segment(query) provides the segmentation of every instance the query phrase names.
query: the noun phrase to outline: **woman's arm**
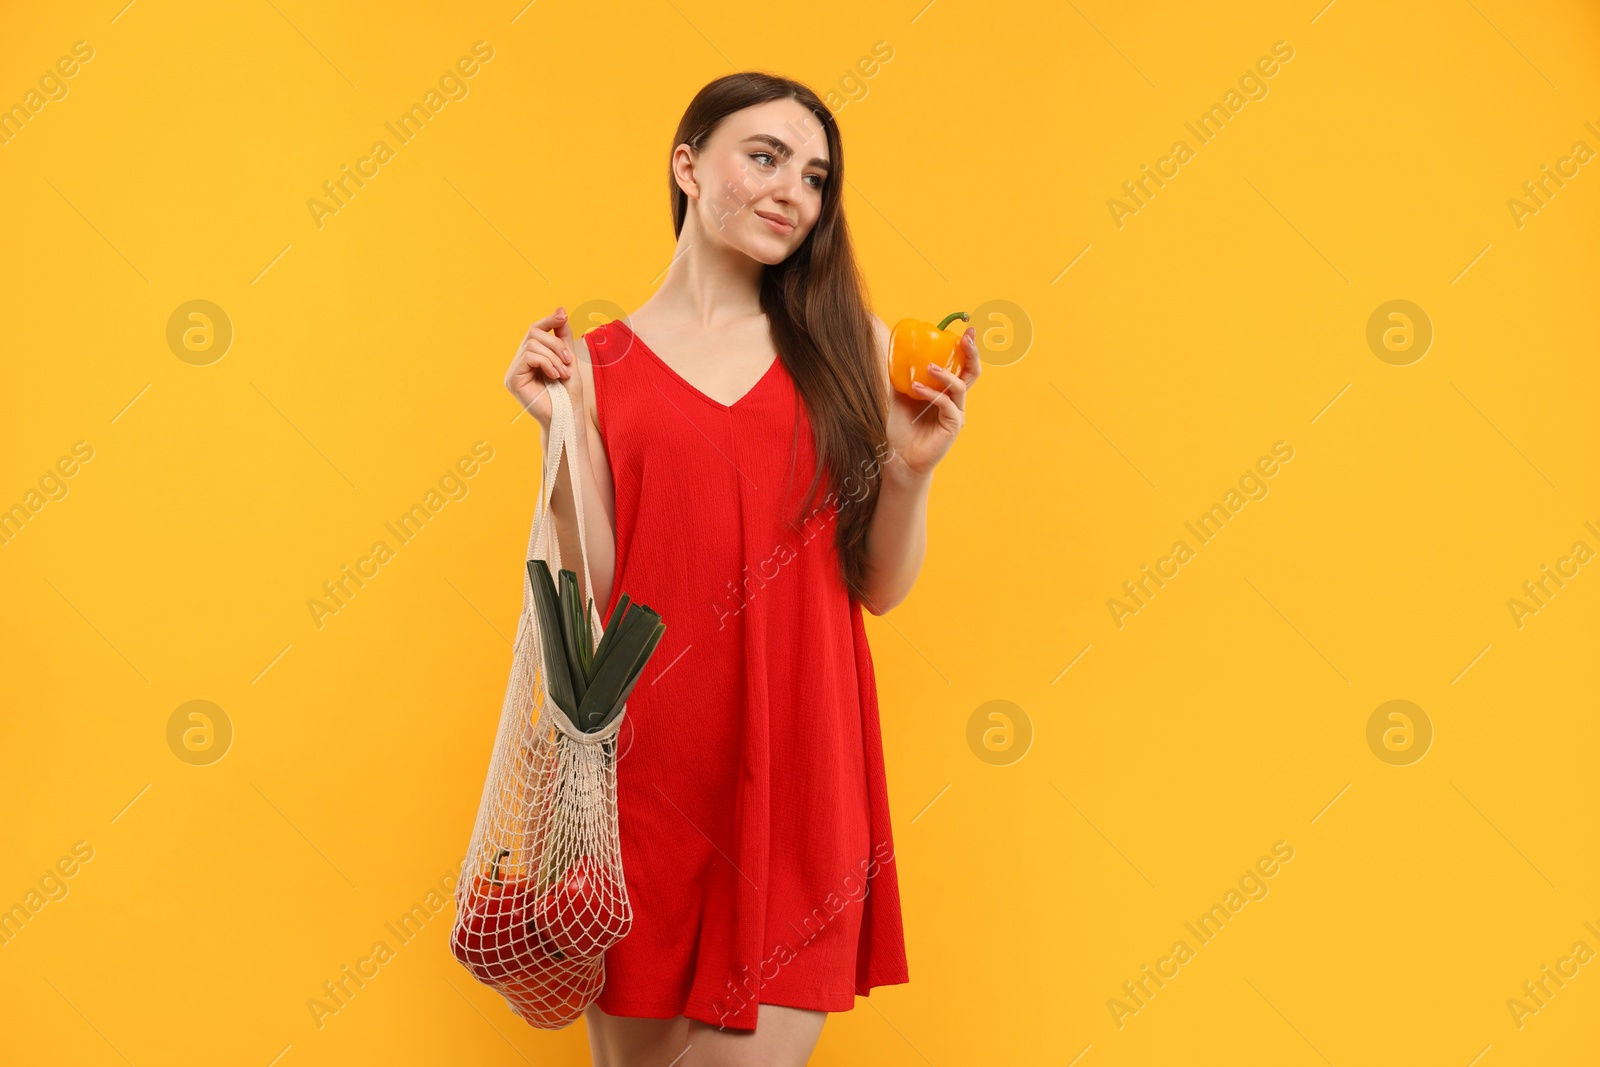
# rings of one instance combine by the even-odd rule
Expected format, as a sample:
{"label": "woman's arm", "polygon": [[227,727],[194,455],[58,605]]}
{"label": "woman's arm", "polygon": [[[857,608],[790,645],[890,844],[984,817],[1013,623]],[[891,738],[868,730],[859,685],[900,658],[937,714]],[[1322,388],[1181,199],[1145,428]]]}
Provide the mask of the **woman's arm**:
{"label": "woman's arm", "polygon": [[867,537],[868,570],[867,574],[868,594],[864,604],[873,615],[882,615],[900,603],[909,593],[919,573],[925,556],[927,505],[932,478],[932,471],[920,474],[910,471],[900,457],[896,456],[880,467],[881,489]]}
{"label": "woman's arm", "polygon": [[875,615],[883,615],[907,597],[920,571],[926,552],[927,507],[934,466],[943,458],[963,423],[966,392],[981,370],[973,331],[969,329],[960,345],[965,359],[960,376],[936,368],[932,375],[944,384],[942,392],[920,400],[899,393],[889,384],[888,365],[889,330],[885,322],[873,316],[878,361],[890,401],[887,429],[890,457],[879,466],[880,493],[867,535],[867,594],[863,604]]}

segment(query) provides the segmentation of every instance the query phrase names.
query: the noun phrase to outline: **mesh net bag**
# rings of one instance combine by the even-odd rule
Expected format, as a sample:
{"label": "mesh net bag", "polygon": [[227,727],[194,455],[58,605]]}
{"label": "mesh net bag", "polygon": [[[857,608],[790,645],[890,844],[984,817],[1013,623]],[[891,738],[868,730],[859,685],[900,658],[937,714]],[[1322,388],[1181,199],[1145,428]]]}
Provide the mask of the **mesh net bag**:
{"label": "mesh net bag", "polygon": [[[617,738],[626,708],[595,732],[581,731],[550,697],[545,684],[544,647],[530,577],[524,569],[524,602],[518,625],[509,680],[480,806],[455,898],[458,913],[451,935],[452,953],[476,979],[503,994],[513,1012],[538,1029],[561,1029],[577,1019],[604,987],[604,951],[627,934],[633,922],[621,862],[616,789]],[[557,380],[548,384],[552,413],[541,485],[528,547],[529,560],[545,560],[555,574],[563,565],[549,505],[565,454],[573,486],[585,591],[592,590],[585,543],[579,432],[567,387]],[[602,624],[592,603],[588,607],[593,638],[598,645]]]}

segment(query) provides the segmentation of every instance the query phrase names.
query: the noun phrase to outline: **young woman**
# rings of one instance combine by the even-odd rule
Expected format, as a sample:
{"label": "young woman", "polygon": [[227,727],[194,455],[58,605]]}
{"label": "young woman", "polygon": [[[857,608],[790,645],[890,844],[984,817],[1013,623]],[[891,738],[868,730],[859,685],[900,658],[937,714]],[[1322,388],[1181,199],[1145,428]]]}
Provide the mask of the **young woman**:
{"label": "young woman", "polygon": [[[593,596],[608,620],[621,592],[661,613],[667,632],[629,702],[618,744],[618,807],[633,929],[606,953],[604,990],[586,1014],[594,1062],[600,1067],[805,1064],[829,1012],[848,1010],[874,986],[908,982],[874,678],[860,607],[881,615],[906,597],[921,567],[931,475],[963,425],[965,397],[981,370],[972,330],[962,336],[960,375],[932,368],[942,386],[909,398],[889,387],[887,326],[867,310],[842,208],[844,169],[839,129],[821,99],[799,82],[747,72],[708,83],[687,107],[674,140],[669,173],[677,247],[661,288],[633,314],[574,337],[564,307],[531,325],[504,380],[549,437],[551,380],[563,383],[584,426],[581,477]],[[570,464],[552,502],[563,561],[579,559]]]}

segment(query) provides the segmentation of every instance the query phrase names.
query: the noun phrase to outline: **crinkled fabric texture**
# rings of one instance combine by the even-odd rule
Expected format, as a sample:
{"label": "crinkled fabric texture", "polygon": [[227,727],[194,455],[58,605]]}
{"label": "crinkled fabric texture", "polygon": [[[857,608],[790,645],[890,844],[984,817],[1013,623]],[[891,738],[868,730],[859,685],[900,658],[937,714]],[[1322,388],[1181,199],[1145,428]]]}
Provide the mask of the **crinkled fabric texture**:
{"label": "crinkled fabric texture", "polygon": [[615,485],[617,576],[601,618],[609,618],[621,592],[661,613],[667,631],[628,702],[618,742],[618,800],[623,866],[635,920],[630,934],[608,950],[599,1008],[612,1015],[669,1018],[680,1014],[724,1028],[754,1030],[762,1002],[825,1011],[848,1011],[871,987],[908,982],[874,673],[860,606],[843,583],[834,538],[836,514],[824,479],[802,525],[789,528],[816,463],[811,427],[798,390],[780,359],[732,406],[713,400],[688,383],[618,320],[585,334],[592,361],[599,423]]}

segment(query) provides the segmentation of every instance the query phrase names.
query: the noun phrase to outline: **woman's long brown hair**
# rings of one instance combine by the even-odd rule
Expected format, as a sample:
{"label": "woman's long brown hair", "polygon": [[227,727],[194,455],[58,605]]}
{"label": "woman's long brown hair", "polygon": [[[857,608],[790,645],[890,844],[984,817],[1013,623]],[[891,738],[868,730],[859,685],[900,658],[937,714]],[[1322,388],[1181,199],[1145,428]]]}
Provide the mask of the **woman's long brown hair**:
{"label": "woman's long brown hair", "polygon": [[[844,583],[852,597],[873,607],[866,594],[866,539],[880,490],[880,467],[886,455],[887,390],[877,360],[873,328],[841,203],[845,171],[840,134],[832,113],[809,87],[792,80],[758,71],[723,76],[702,87],[686,109],[671,146],[686,144],[699,151],[726,115],[782,97],[795,99],[813,115],[828,140],[830,172],[823,186],[820,217],[804,241],[787,259],[764,270],[760,297],[777,353],[796,384],[812,424],[817,463],[792,526],[816,521],[827,509],[812,506],[825,471],[837,510],[835,540]],[[689,201],[674,177],[668,162],[675,237],[682,232]],[[791,448],[791,482],[797,452]]]}

